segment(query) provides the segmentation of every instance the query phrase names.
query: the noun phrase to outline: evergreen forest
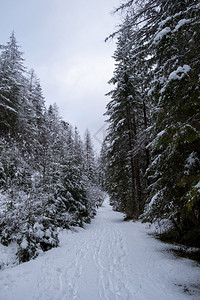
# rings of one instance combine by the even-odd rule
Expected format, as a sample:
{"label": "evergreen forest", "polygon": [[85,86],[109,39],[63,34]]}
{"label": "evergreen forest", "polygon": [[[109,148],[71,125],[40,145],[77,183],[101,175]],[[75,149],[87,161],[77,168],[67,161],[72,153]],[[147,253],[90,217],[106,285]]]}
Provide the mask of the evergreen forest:
{"label": "evergreen forest", "polygon": [[119,15],[121,21],[116,31],[105,40],[116,39],[116,49],[113,56],[115,63],[114,73],[109,82],[111,91],[107,93],[108,100],[105,115],[108,126],[107,134],[98,157],[95,153],[90,132],[86,131],[84,138],[80,136],[78,129],[62,119],[56,104],[46,107],[40,82],[33,69],[28,71],[13,31],[6,45],[0,45],[0,242],[5,246],[16,243],[18,263],[27,261],[59,244],[58,234],[63,229],[71,229],[75,226],[83,227],[93,219],[107,192],[114,210],[125,213],[125,220],[157,223],[165,227],[162,239],[200,248],[200,23],[200,0],[125,0],[114,12]]}
{"label": "evergreen forest", "polygon": [[111,99],[106,108],[106,114],[108,125],[108,132],[102,149],[104,159],[107,165],[105,172],[106,176],[106,188],[109,194],[114,209],[125,213],[127,219],[148,221],[163,224],[166,229],[163,238],[176,242],[200,247],[200,50],[200,2],[195,0],[173,0],[163,1],[151,0],[147,1],[131,0],[121,5],[114,13],[121,13],[122,21],[117,31],[112,34],[108,39],[117,38],[117,46],[114,54],[115,64],[114,74],[109,83],[113,86],[108,95]]}
{"label": "evergreen forest", "polygon": [[74,226],[83,226],[95,216],[97,206],[101,204],[104,194],[101,187],[101,173],[99,169],[99,163],[94,150],[90,132],[87,129],[83,141],[76,127],[74,128],[60,117],[57,105],[53,104],[46,108],[39,80],[33,70],[28,71],[25,67],[23,57],[13,32],[7,44],[1,46],[0,65],[0,240],[3,245],[7,246],[12,243],[17,243],[17,256],[20,263],[35,257],[40,253],[58,245],[58,235],[61,229],[68,229]]}

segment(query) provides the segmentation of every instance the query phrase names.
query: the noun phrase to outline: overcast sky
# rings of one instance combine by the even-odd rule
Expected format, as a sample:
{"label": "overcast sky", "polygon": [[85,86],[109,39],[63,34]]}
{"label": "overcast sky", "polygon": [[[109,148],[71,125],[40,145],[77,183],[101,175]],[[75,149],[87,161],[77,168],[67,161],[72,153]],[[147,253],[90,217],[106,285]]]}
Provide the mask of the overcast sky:
{"label": "overcast sky", "polygon": [[[104,125],[104,119],[103,115],[107,103],[110,99],[104,96],[112,87],[107,84],[108,80],[112,77],[114,66],[114,61],[111,57],[115,49],[115,42],[104,42],[105,38],[116,29],[117,22],[117,18],[109,13],[120,4],[121,0],[4,0],[0,0],[0,44],[4,44],[8,41],[12,31],[14,30],[18,43],[21,47],[20,51],[24,52],[25,65],[29,68],[33,68],[40,80],[43,90],[43,94],[47,105],[57,103],[62,118],[78,128],[82,136],[86,129],[88,128],[92,135],[96,135],[100,141],[104,132],[99,129]],[[96,147],[98,148],[98,141],[94,141]]]}

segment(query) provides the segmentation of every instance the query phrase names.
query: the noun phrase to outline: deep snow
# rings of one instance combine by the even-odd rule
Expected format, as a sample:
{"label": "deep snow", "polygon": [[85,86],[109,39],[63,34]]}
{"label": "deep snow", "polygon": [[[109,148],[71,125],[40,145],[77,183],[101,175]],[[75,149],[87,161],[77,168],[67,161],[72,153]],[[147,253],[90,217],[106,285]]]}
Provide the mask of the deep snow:
{"label": "deep snow", "polygon": [[200,299],[200,291],[199,287],[200,279],[200,269],[198,264],[186,259],[177,259],[167,250],[170,246],[154,239],[148,234],[149,230],[146,225],[139,222],[123,222],[123,214],[114,212],[106,201],[103,206],[99,210],[97,215],[90,225],[86,225],[86,229],[78,229],[73,232],[65,231],[60,235],[60,246],[47,252],[36,259],[27,263],[0,271],[0,300],[73,300],[71,299],[88,300],[182,300],[186,299],[195,300]]}

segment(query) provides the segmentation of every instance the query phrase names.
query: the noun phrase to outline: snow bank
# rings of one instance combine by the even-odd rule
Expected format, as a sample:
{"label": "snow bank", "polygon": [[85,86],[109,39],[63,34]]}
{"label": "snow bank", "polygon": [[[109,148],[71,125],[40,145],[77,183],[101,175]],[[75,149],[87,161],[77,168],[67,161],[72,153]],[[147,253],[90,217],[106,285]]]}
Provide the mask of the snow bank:
{"label": "snow bank", "polygon": [[123,222],[123,214],[117,212],[113,212],[109,204],[105,202],[103,207],[99,211],[96,217],[89,226],[87,225],[85,230],[80,228],[73,231],[63,231],[60,235],[60,247],[52,249],[36,259],[13,268],[0,271],[0,300],[70,300],[74,299],[79,300],[166,300],[172,299],[177,300],[195,300],[199,299],[200,267],[195,263],[186,259],[176,259],[169,250],[171,246],[170,245],[159,242],[147,234],[152,232],[148,225],[137,222]]}

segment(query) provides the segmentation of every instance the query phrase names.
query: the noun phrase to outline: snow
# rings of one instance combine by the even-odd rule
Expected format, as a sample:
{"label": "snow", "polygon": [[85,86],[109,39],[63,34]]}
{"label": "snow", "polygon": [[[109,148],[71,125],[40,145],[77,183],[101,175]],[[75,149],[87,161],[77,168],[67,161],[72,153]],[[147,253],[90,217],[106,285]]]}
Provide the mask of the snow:
{"label": "snow", "polygon": [[151,96],[155,89],[155,87],[153,87],[149,89],[147,93],[148,96]]}
{"label": "snow", "polygon": [[173,31],[173,32],[177,32],[175,31],[179,30],[179,28],[186,24],[191,22],[191,19],[181,19],[178,23]]}
{"label": "snow", "polygon": [[156,201],[160,194],[160,191],[158,192],[152,197],[150,202],[148,206],[149,206],[150,209],[153,205],[155,201]]}
{"label": "snow", "polygon": [[51,232],[48,228],[45,233],[46,238],[47,237],[51,237]]}
{"label": "snow", "polygon": [[158,154],[160,155],[157,155],[155,159],[152,161],[151,165],[154,166],[157,164],[162,157],[162,154]]}
{"label": "snow", "polygon": [[193,151],[189,156],[186,161],[187,161],[187,165],[189,166],[195,164],[195,163],[197,159],[196,153]]}
{"label": "snow", "polygon": [[[85,300],[171,300],[197,300],[200,296],[198,286],[200,279],[200,269],[198,264],[186,259],[177,259],[169,250],[170,246],[159,241],[147,234],[151,232],[147,225],[137,222],[123,222],[123,214],[113,211],[106,201],[101,209],[100,208],[96,217],[85,229],[79,229],[75,228],[74,231],[63,231],[60,235],[60,246],[49,251],[40,256],[36,259],[12,268],[8,268],[0,271],[0,300],[70,300],[74,299]],[[184,292],[188,289],[190,293]]]}
{"label": "snow", "polygon": [[161,28],[163,26],[170,20],[171,20],[171,17],[168,16],[167,18],[159,23]]}
{"label": "snow", "polygon": [[157,134],[158,139],[159,138],[163,136],[166,132],[166,129],[163,130]]}
{"label": "snow", "polygon": [[196,162],[198,162],[197,154],[193,151],[188,157],[186,160],[186,165],[185,163],[184,170],[185,168],[184,173],[185,175],[189,175],[190,173],[190,169],[194,166]]}
{"label": "snow", "polygon": [[[163,94],[165,92],[166,88],[171,81],[174,80],[181,80],[191,69],[192,68],[188,65],[184,64],[183,66],[178,66],[178,68],[170,73],[167,79],[166,81],[165,79],[165,84],[163,80],[164,86],[161,88],[160,93],[161,94]],[[159,80],[162,85],[161,79],[160,81],[160,77],[159,79]]]}
{"label": "snow", "polygon": [[16,253],[18,249],[18,247],[17,243],[12,242],[9,246],[2,246],[4,245],[0,244],[0,270],[6,266],[10,266],[17,265],[18,263],[17,256],[16,258]]}
{"label": "snow", "polygon": [[195,186],[195,188],[199,188],[200,190],[200,180]]}
{"label": "snow", "polygon": [[17,113],[17,111],[13,108],[7,105],[3,104],[0,103],[0,107],[1,105],[2,107],[15,113]]}
{"label": "snow", "polygon": [[171,74],[170,74],[168,79],[169,81],[179,79],[177,80],[181,80],[184,75],[184,74],[188,73],[191,69],[192,68],[188,65],[183,65],[183,67],[179,66],[175,71],[171,72]]}
{"label": "snow", "polygon": [[196,189],[197,189],[197,191],[200,195],[200,181],[193,187]]}
{"label": "snow", "polygon": [[160,40],[166,35],[170,32],[171,32],[171,31],[170,27],[165,27],[165,28],[161,30],[161,31],[157,33],[154,39],[154,43],[159,41]]}
{"label": "snow", "polygon": [[124,124],[124,123],[126,119],[124,118],[122,119],[117,123],[116,128],[117,128]]}
{"label": "snow", "polygon": [[28,247],[28,243],[26,239],[24,238],[20,246],[21,246],[22,249],[26,249]]}
{"label": "snow", "polygon": [[[164,130],[160,131],[156,136],[154,140],[149,143],[146,147],[149,148],[153,147],[156,142],[167,132],[165,128]],[[154,165],[156,162],[156,160],[154,160],[153,163]]]}

